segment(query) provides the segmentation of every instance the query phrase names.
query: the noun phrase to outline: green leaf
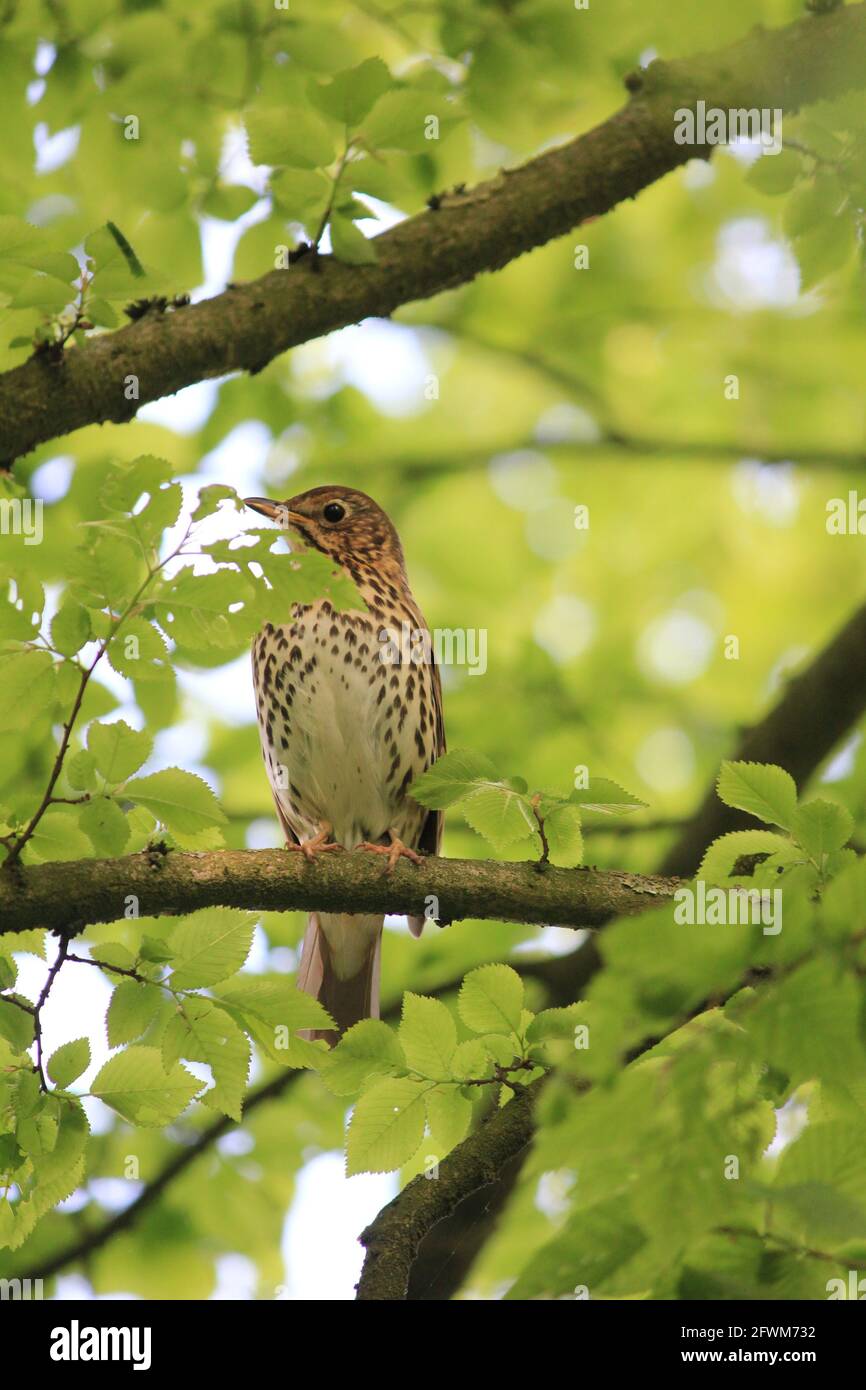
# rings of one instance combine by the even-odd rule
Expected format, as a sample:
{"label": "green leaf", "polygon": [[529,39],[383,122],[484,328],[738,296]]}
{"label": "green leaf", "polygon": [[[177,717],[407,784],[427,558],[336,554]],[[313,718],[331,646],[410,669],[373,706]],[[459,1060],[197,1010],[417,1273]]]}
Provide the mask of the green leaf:
{"label": "green leaf", "polygon": [[256,920],[255,915],[226,908],[208,908],[191,915],[173,931],[170,942],[175,961],[170,983],[172,989],[179,990],[207,987],[223,981],[240,969],[249,954]]}
{"label": "green leaf", "polygon": [[162,635],[154,625],[139,616],[126,621],[108,647],[108,658],[111,665],[119,674],[134,680],[162,679],[166,672],[167,645]]}
{"label": "green leaf", "polygon": [[411,1158],[417,1150],[423,1137],[426,1114],[424,1096],[430,1084],[403,1078],[389,1078],[376,1083],[360,1097],[354,1108],[347,1135],[347,1177],[362,1172],[388,1172],[399,1168]]}
{"label": "green leaf", "polygon": [[47,1063],[47,1072],[50,1079],[61,1089],[65,1089],[89,1068],[91,1057],[89,1040],[85,1037],[64,1044],[52,1054]]}
{"label": "green leaf", "polygon": [[566,1295],[573,1296],[577,1288],[586,1288],[592,1298],[603,1282],[637,1253],[646,1242],[646,1235],[631,1216],[628,1202],[617,1197],[573,1212],[561,1231],[534,1253],[507,1295],[509,1299],[553,1299]]}
{"label": "green leaf", "polygon": [[366,237],[351,219],[335,211],[330,218],[331,241],[334,254],[339,260],[351,265],[363,265],[374,264],[377,260],[377,252],[374,242]]}
{"label": "green leaf", "polygon": [[69,657],[74,656],[91,637],[90,616],[86,609],[71,598],[67,598],[58,610],[51,622],[51,643],[63,655]]}
{"label": "green leaf", "polygon": [[409,1067],[427,1077],[443,1079],[451,1075],[451,1060],[457,1044],[456,1026],[449,1010],[438,1000],[408,992],[404,995],[399,1037]]}
{"label": "green leaf", "polygon": [[780,767],[767,764],[724,761],[716,787],[720,799],[728,805],[747,812],[766,822],[790,830],[796,810],[797,794],[793,778]]}
{"label": "green leaf", "polygon": [[377,56],[362,62],[356,66],[337,73],[328,84],[313,87],[312,94],[317,106],[328,115],[351,129],[360,123],[380,97],[393,85],[390,73],[385,63]]}
{"label": "green leaf", "polygon": [[130,828],[127,818],[115,802],[105,797],[98,797],[82,806],[79,815],[79,825],[89,838],[97,854],[112,857],[122,854],[129,840]]}
{"label": "green leaf", "polygon": [[470,793],[463,803],[462,810],[469,824],[499,851],[517,842],[528,839],[538,828],[526,795],[501,784],[479,787]]}
{"label": "green leaf", "polygon": [[466,797],[482,781],[497,781],[498,775],[492,763],[484,756],[464,749],[454,749],[441,756],[428,771],[416,778],[409,789],[411,795],[423,805],[432,809],[443,809]]}
{"label": "green leaf", "polygon": [[109,1059],[102,1068],[93,1083],[91,1092],[132,1124],[144,1126],[163,1126],[174,1122],[204,1084],[179,1065],[173,1066],[168,1072],[164,1072],[159,1049],[147,1046],[132,1046]]}
{"label": "green leaf", "polygon": [[374,1074],[387,1074],[393,1071],[406,1069],[406,1059],[396,1033],[381,1020],[365,1019],[354,1025],[342,1035],[336,1047],[331,1050],[322,1071],[322,1076],[328,1088],[336,1095],[348,1095],[356,1093],[367,1076]]}
{"label": "green leaf", "polygon": [[108,724],[94,723],[89,726],[87,737],[87,747],[94,760],[98,770],[108,784],[117,784],[125,781],[149,758],[153,745],[151,736],[145,731],[135,731],[121,719]]}
{"label": "green leaf", "polygon": [[173,1066],[180,1056],[209,1065],[213,1074],[215,1085],[200,1097],[202,1103],[227,1115],[239,1123],[242,1117],[242,1103],[248,1076],[250,1060],[250,1048],[247,1038],[229,1014],[209,1000],[198,996],[192,996],[184,1001],[182,1010],[171,1020],[164,1037],[162,1054],[164,1066]]}
{"label": "green leaf", "polygon": [[551,1008],[540,1011],[529,1024],[526,1031],[526,1040],[531,1043],[540,1042],[550,1038],[557,1038],[574,1040],[576,1026],[581,1022],[579,1005]]}
{"label": "green leaf", "polygon": [[746,181],[761,192],[771,196],[775,196],[788,192],[799,177],[803,167],[802,157],[794,151],[782,148],[778,153],[770,155],[764,153],[751,167],[746,177]]}
{"label": "green leaf", "polygon": [[254,108],[245,113],[244,122],[247,131],[250,154],[253,163],[275,166],[286,165],[303,168],[321,168],[331,164],[335,154],[333,142],[327,126],[320,116],[308,109],[293,107],[290,113],[281,108],[266,109]]}
{"label": "green leaf", "polygon": [[730,832],[716,839],[707,849],[696,877],[709,882],[722,884],[732,875],[735,864],[743,857],[758,854],[786,854],[793,849],[790,841],[774,832],[756,829]]}
{"label": "green leaf", "polygon": [[814,859],[842,848],[853,834],[854,822],[849,811],[842,805],[822,799],[815,799],[799,807],[793,820],[792,833],[799,843]]}
{"label": "green leaf", "polygon": [[428,1123],[432,1140],[441,1158],[463,1140],[468,1132],[472,1114],[472,1103],[461,1094],[456,1086],[438,1086],[427,1093],[425,1099]]}
{"label": "green leaf", "polygon": [[635,809],[645,807],[647,803],[642,801],[610,779],[604,778],[589,778],[587,788],[574,788],[568,796],[569,802],[580,806],[586,811],[605,814],[622,814]]}
{"label": "green leaf", "polygon": [[64,806],[50,807],[39,822],[24,852],[44,862],[70,862],[80,858],[92,857],[92,846],[89,839],[78,826],[78,816],[75,808]]}
{"label": "green leaf", "polygon": [[801,292],[805,292],[832,273],[842,268],[852,257],[857,247],[857,226],[854,219],[850,214],[843,213],[835,217],[825,219],[795,240],[795,248],[801,276]]}
{"label": "green leaf", "polygon": [[[436,94],[428,90],[414,90],[405,89],[384,94],[364,123],[363,136],[368,148],[418,154],[437,149],[438,142],[457,120],[457,114]],[[431,116],[438,123],[438,127],[430,120]]]}
{"label": "green leaf", "polygon": [[210,484],[200,488],[198,495],[198,504],[192,515],[192,521],[198,522],[212,515],[217,512],[222,501],[229,500],[237,505],[239,500],[235,488],[222,484]]}
{"label": "green leaf", "polygon": [[463,1021],[471,1030],[478,1033],[519,1031],[523,1006],[524,992],[523,982],[515,970],[504,964],[492,964],[482,966],[470,972],[464,979],[458,998],[458,1010]]}
{"label": "green leaf", "polygon": [[277,977],[269,978],[242,975],[219,986],[213,991],[221,1003],[241,1016],[257,1020],[272,1030],[283,1029],[290,1033],[303,1029],[326,1029],[335,1027],[334,1021],[318,1001],[298,989],[287,979]]}
{"label": "green leaf", "polygon": [[126,784],[123,794],[153,813],[172,833],[181,845],[188,848],[202,847],[202,833],[208,838],[224,823],[226,818],[211,789],[201,778],[190,772],[174,767],[142,777],[136,778]]}
{"label": "green leaf", "polygon": [[583,859],[583,843],[581,813],[578,807],[566,804],[556,808],[547,815],[544,821],[544,830],[548,843],[551,858],[554,863],[567,867],[579,865]]}
{"label": "green leaf", "polygon": [[275,172],[271,180],[271,192],[279,208],[292,220],[301,222],[306,228],[311,237],[316,233],[331,199],[332,183],[321,171],[284,168]]}
{"label": "green leaf", "polygon": [[109,1046],[114,1048],[141,1037],[158,1014],[162,1001],[161,991],[157,987],[130,979],[121,981],[114,989],[107,1012],[106,1025]]}
{"label": "green leaf", "polygon": [[480,1079],[493,1075],[493,1060],[488,1050],[480,1039],[474,1038],[458,1044],[453,1056],[451,1066],[452,1075],[457,1081]]}
{"label": "green leaf", "polygon": [[35,650],[26,650],[0,656],[0,728],[11,729],[20,729],[30,724],[35,716],[52,700],[55,688],[53,663],[49,653]]}
{"label": "green leaf", "polygon": [[78,791],[93,791],[97,785],[97,773],[96,762],[92,754],[86,749],[81,749],[65,762],[65,775],[71,787]]}

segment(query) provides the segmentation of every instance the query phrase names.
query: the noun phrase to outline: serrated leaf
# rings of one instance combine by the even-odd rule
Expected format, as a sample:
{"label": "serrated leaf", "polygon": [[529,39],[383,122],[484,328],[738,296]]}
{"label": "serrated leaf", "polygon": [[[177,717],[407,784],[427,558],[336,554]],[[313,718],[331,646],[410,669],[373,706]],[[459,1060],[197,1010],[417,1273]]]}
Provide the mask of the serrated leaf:
{"label": "serrated leaf", "polygon": [[426,1113],[424,1096],[430,1084],[403,1078],[389,1078],[375,1084],[360,1097],[354,1108],[347,1135],[347,1177],[362,1172],[386,1172],[398,1169],[414,1155],[423,1137]]}
{"label": "serrated leaf", "polygon": [[160,679],[164,676],[166,667],[156,663],[165,662],[168,652],[165,640],[157,628],[151,623],[140,617],[127,620],[108,646],[107,653],[110,664],[119,674],[134,680]]}
{"label": "serrated leaf", "polygon": [[91,625],[89,612],[84,607],[71,598],[67,598],[60,607],[51,622],[51,642],[58,652],[67,657],[74,656],[91,637]]}
{"label": "serrated leaf", "polygon": [[141,1037],[157,1015],[161,1006],[162,998],[160,990],[154,986],[129,979],[121,981],[114,989],[107,1012],[106,1023],[108,1043],[113,1048]]}
{"label": "serrated leaf", "polygon": [[840,804],[823,799],[815,799],[799,807],[793,820],[792,833],[799,844],[815,859],[843,848],[854,831],[854,821],[848,809]]}
{"label": "serrated leaf", "polygon": [[797,795],[794,780],[784,769],[770,764],[724,761],[722,765],[717,787],[719,798],[728,805],[747,812],[766,822],[790,830],[796,810]]}
{"label": "serrated leaf", "polygon": [[250,1047],[247,1038],[229,1014],[211,1001],[196,995],[184,1000],[183,1009],[172,1019],[163,1039],[162,1053],[163,1065],[172,1065],[181,1057],[210,1065],[216,1085],[198,1098],[206,1105],[240,1122],[242,1115],[242,1104],[249,1071]]}
{"label": "serrated leaf", "polygon": [[574,788],[568,796],[569,802],[580,806],[586,811],[604,814],[622,814],[645,807],[647,804],[608,778],[589,778],[587,788]]}
{"label": "serrated leaf", "polygon": [[328,1088],[336,1095],[348,1095],[356,1093],[365,1079],[372,1074],[387,1074],[395,1070],[406,1070],[406,1058],[396,1033],[384,1022],[374,1019],[365,1019],[349,1028],[341,1037],[336,1047],[331,1050],[322,1069],[322,1077]]}
{"label": "serrated leaf", "polygon": [[253,108],[245,113],[244,122],[247,132],[250,154],[253,163],[275,166],[286,165],[303,168],[322,168],[331,164],[335,154],[333,142],[325,121],[313,111],[294,106],[289,114],[284,108]]}
{"label": "serrated leaf", "polygon": [[547,839],[551,859],[555,863],[565,867],[574,867],[583,862],[583,842],[581,813],[578,807],[566,804],[555,808],[544,819],[544,832]]}
{"label": "serrated leaf", "polygon": [[212,790],[204,780],[190,772],[174,767],[128,781],[124,789],[124,795],[151,812],[169,830],[183,847],[196,847],[203,832],[213,832],[223,824],[226,818]]}
{"label": "serrated leaf", "polygon": [[[380,150],[395,150],[407,153],[418,154],[437,148],[437,142],[457,119],[457,115],[437,94],[425,89],[416,90],[404,89],[385,93],[364,122],[364,139],[369,148]],[[438,123],[434,127],[431,117]]]}
{"label": "serrated leaf", "polygon": [[467,1134],[472,1117],[472,1103],[461,1094],[456,1086],[438,1086],[427,1093],[425,1099],[428,1123],[432,1139],[440,1157],[451,1151]]}
{"label": "serrated leaf", "polygon": [[102,1068],[93,1083],[91,1092],[132,1124],[147,1126],[162,1126],[174,1122],[201,1088],[203,1084],[180,1065],[173,1066],[167,1074],[163,1069],[158,1048],[143,1046],[133,1046],[109,1059]]}
{"label": "serrated leaf", "polygon": [[334,1022],[319,1001],[297,989],[288,979],[255,977],[248,975],[242,975],[219,986],[213,991],[219,1001],[241,1015],[258,1020],[272,1029],[281,1028],[291,1033],[299,1029],[326,1029],[335,1027]]}
{"label": "serrated leaf", "polygon": [[724,883],[732,874],[737,861],[746,856],[757,854],[786,854],[793,849],[790,841],[774,832],[756,829],[730,832],[716,839],[707,849],[698,871],[697,877],[711,883]]}
{"label": "serrated leaf", "polygon": [[145,731],[134,731],[123,719],[108,724],[94,723],[89,726],[87,737],[87,747],[100,773],[109,784],[116,784],[124,781],[140,768],[150,755],[153,744],[151,736]]}
{"label": "serrated leaf", "polygon": [[0,729],[20,729],[30,724],[35,716],[52,701],[55,689],[54,668],[51,656],[46,652],[29,649],[0,655]]}
{"label": "serrated leaf", "polygon": [[82,830],[86,833],[98,855],[112,857],[122,854],[129,840],[130,828],[127,818],[116,803],[105,797],[98,797],[81,807],[79,814],[79,823]]}
{"label": "serrated leaf", "polygon": [[351,129],[358,125],[371,109],[381,95],[393,85],[391,76],[387,66],[379,57],[372,57],[355,66],[337,73],[330,82],[313,88],[312,94],[317,106],[328,115]]}
{"label": "serrated leaf", "polygon": [[432,1078],[445,1078],[451,1075],[451,1061],[457,1042],[456,1026],[449,1010],[438,1000],[408,992],[404,995],[399,1037],[409,1068]]}
{"label": "serrated leaf", "polygon": [[66,1088],[89,1068],[91,1057],[89,1040],[85,1037],[64,1044],[55,1051],[47,1061],[47,1072],[50,1079],[61,1089]]}
{"label": "serrated leaf", "polygon": [[410,794],[423,805],[432,809],[443,809],[464,798],[482,781],[495,781],[498,775],[492,763],[483,755],[465,749],[454,749],[441,756],[428,771],[416,778],[409,788]]}
{"label": "serrated leaf", "polygon": [[253,914],[239,912],[228,908],[208,908],[191,915],[172,931],[170,942],[175,964],[170,983],[172,989],[179,990],[202,988],[222,982],[239,970],[249,954],[256,919]]}
{"label": "serrated leaf", "polygon": [[469,824],[498,850],[527,839],[537,831],[538,827],[526,796],[502,784],[478,787],[465,798],[462,807],[463,814]]}
{"label": "serrated leaf", "polygon": [[502,963],[485,965],[473,970],[465,977],[458,996],[458,1012],[465,1025],[477,1033],[509,1032],[519,1030],[524,998],[524,989],[521,977],[510,967]]}

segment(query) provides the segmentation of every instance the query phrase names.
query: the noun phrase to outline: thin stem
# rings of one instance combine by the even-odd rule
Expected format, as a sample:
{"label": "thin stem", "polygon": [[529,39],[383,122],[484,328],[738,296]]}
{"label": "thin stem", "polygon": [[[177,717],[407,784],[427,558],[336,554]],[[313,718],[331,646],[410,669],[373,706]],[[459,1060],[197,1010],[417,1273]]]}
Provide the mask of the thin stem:
{"label": "thin stem", "polygon": [[46,1093],[49,1089],[43,1067],[43,1050],[41,1012],[48,998],[55,979],[67,958],[69,943],[67,937],[61,937],[56,959],[51,967],[40,995],[33,1011],[34,1023],[34,1037],[36,1048],[36,1067],[39,1077],[41,1088]]}

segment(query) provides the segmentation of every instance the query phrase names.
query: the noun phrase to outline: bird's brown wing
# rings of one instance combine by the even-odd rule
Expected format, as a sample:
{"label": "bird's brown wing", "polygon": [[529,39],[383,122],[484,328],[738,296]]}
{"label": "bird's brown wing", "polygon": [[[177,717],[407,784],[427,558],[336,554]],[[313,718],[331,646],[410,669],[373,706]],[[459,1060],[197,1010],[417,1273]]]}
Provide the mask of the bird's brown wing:
{"label": "bird's brown wing", "polygon": [[[446,742],[440,672],[431,653],[431,674],[435,755],[438,760],[446,750]],[[435,855],[440,853],[444,822],[443,810],[431,810],[425,819],[416,847],[423,852]]]}
{"label": "bird's brown wing", "polygon": [[[436,855],[440,853],[444,823],[444,812],[440,809],[429,811],[422,825],[416,848],[425,853]],[[432,693],[436,759],[446,751],[446,745],[440,673],[431,657]],[[408,922],[410,930],[414,936],[421,936],[425,918],[410,916]]]}

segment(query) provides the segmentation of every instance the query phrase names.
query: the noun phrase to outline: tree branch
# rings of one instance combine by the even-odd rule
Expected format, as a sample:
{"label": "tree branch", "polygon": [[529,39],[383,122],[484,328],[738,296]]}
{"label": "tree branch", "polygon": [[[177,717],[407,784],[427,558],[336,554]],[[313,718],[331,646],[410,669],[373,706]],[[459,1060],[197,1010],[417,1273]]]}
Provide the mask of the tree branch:
{"label": "tree branch", "polygon": [[[459,286],[606,212],[692,158],[711,150],[674,143],[675,112],[700,100],[719,108],[779,108],[786,111],[866,85],[866,4],[856,4],[773,31],[757,30],[718,53],[656,63],[626,80],[633,96],[624,108],[590,132],[464,193],[446,195],[437,209],[412,217],[376,238],[377,264],[352,267],[327,257],[299,259],[288,271],[275,271],[198,304],[166,313],[153,311],[116,332],[96,335],[54,363],[41,353],[0,376],[0,435],[3,461],[8,463],[45,441],[92,423],[129,420],[140,406],[200,380],[239,370],[256,371],[286,349],[373,315],[386,317],[401,305]],[[138,401],[127,400],[124,387],[130,376],[138,380]]]}
{"label": "tree branch", "polygon": [[435,1181],[420,1175],[378,1213],[374,1221],[358,1238],[367,1251],[357,1294],[358,1300],[405,1301],[411,1267],[421,1240],[435,1224],[447,1217],[469,1194],[496,1181],[505,1165],[525,1148],[533,1134],[533,1109],[544,1079],[540,1079],[518,1095],[452,1151],[441,1164]]}
{"label": "tree branch", "polygon": [[[786,769],[801,788],[866,710],[866,603],[854,613],[826,647],[821,650],[808,667],[789,681],[783,696],[764,719],[745,732],[733,756],[735,760],[777,763]],[[714,782],[699,808],[665,856],[661,868],[661,873],[689,875],[695,871],[708,845],[721,834],[756,823],[754,819],[723,804],[717,796]]]}
{"label": "tree branch", "polygon": [[533,862],[506,863],[428,858],[418,866],[401,863],[387,876],[374,856],[361,852],[328,855],[313,864],[283,850],[227,851],[200,853],[151,851],[111,860],[85,860],[0,868],[0,934],[42,927],[72,935],[87,925],[121,920],[132,905],[138,915],[175,915],[214,905],[266,911],[309,910],[424,914],[425,906],[435,899],[442,924],[467,917],[579,927],[599,926],[613,916],[632,915],[672,897],[678,880],[610,870],[546,868],[541,872]]}

